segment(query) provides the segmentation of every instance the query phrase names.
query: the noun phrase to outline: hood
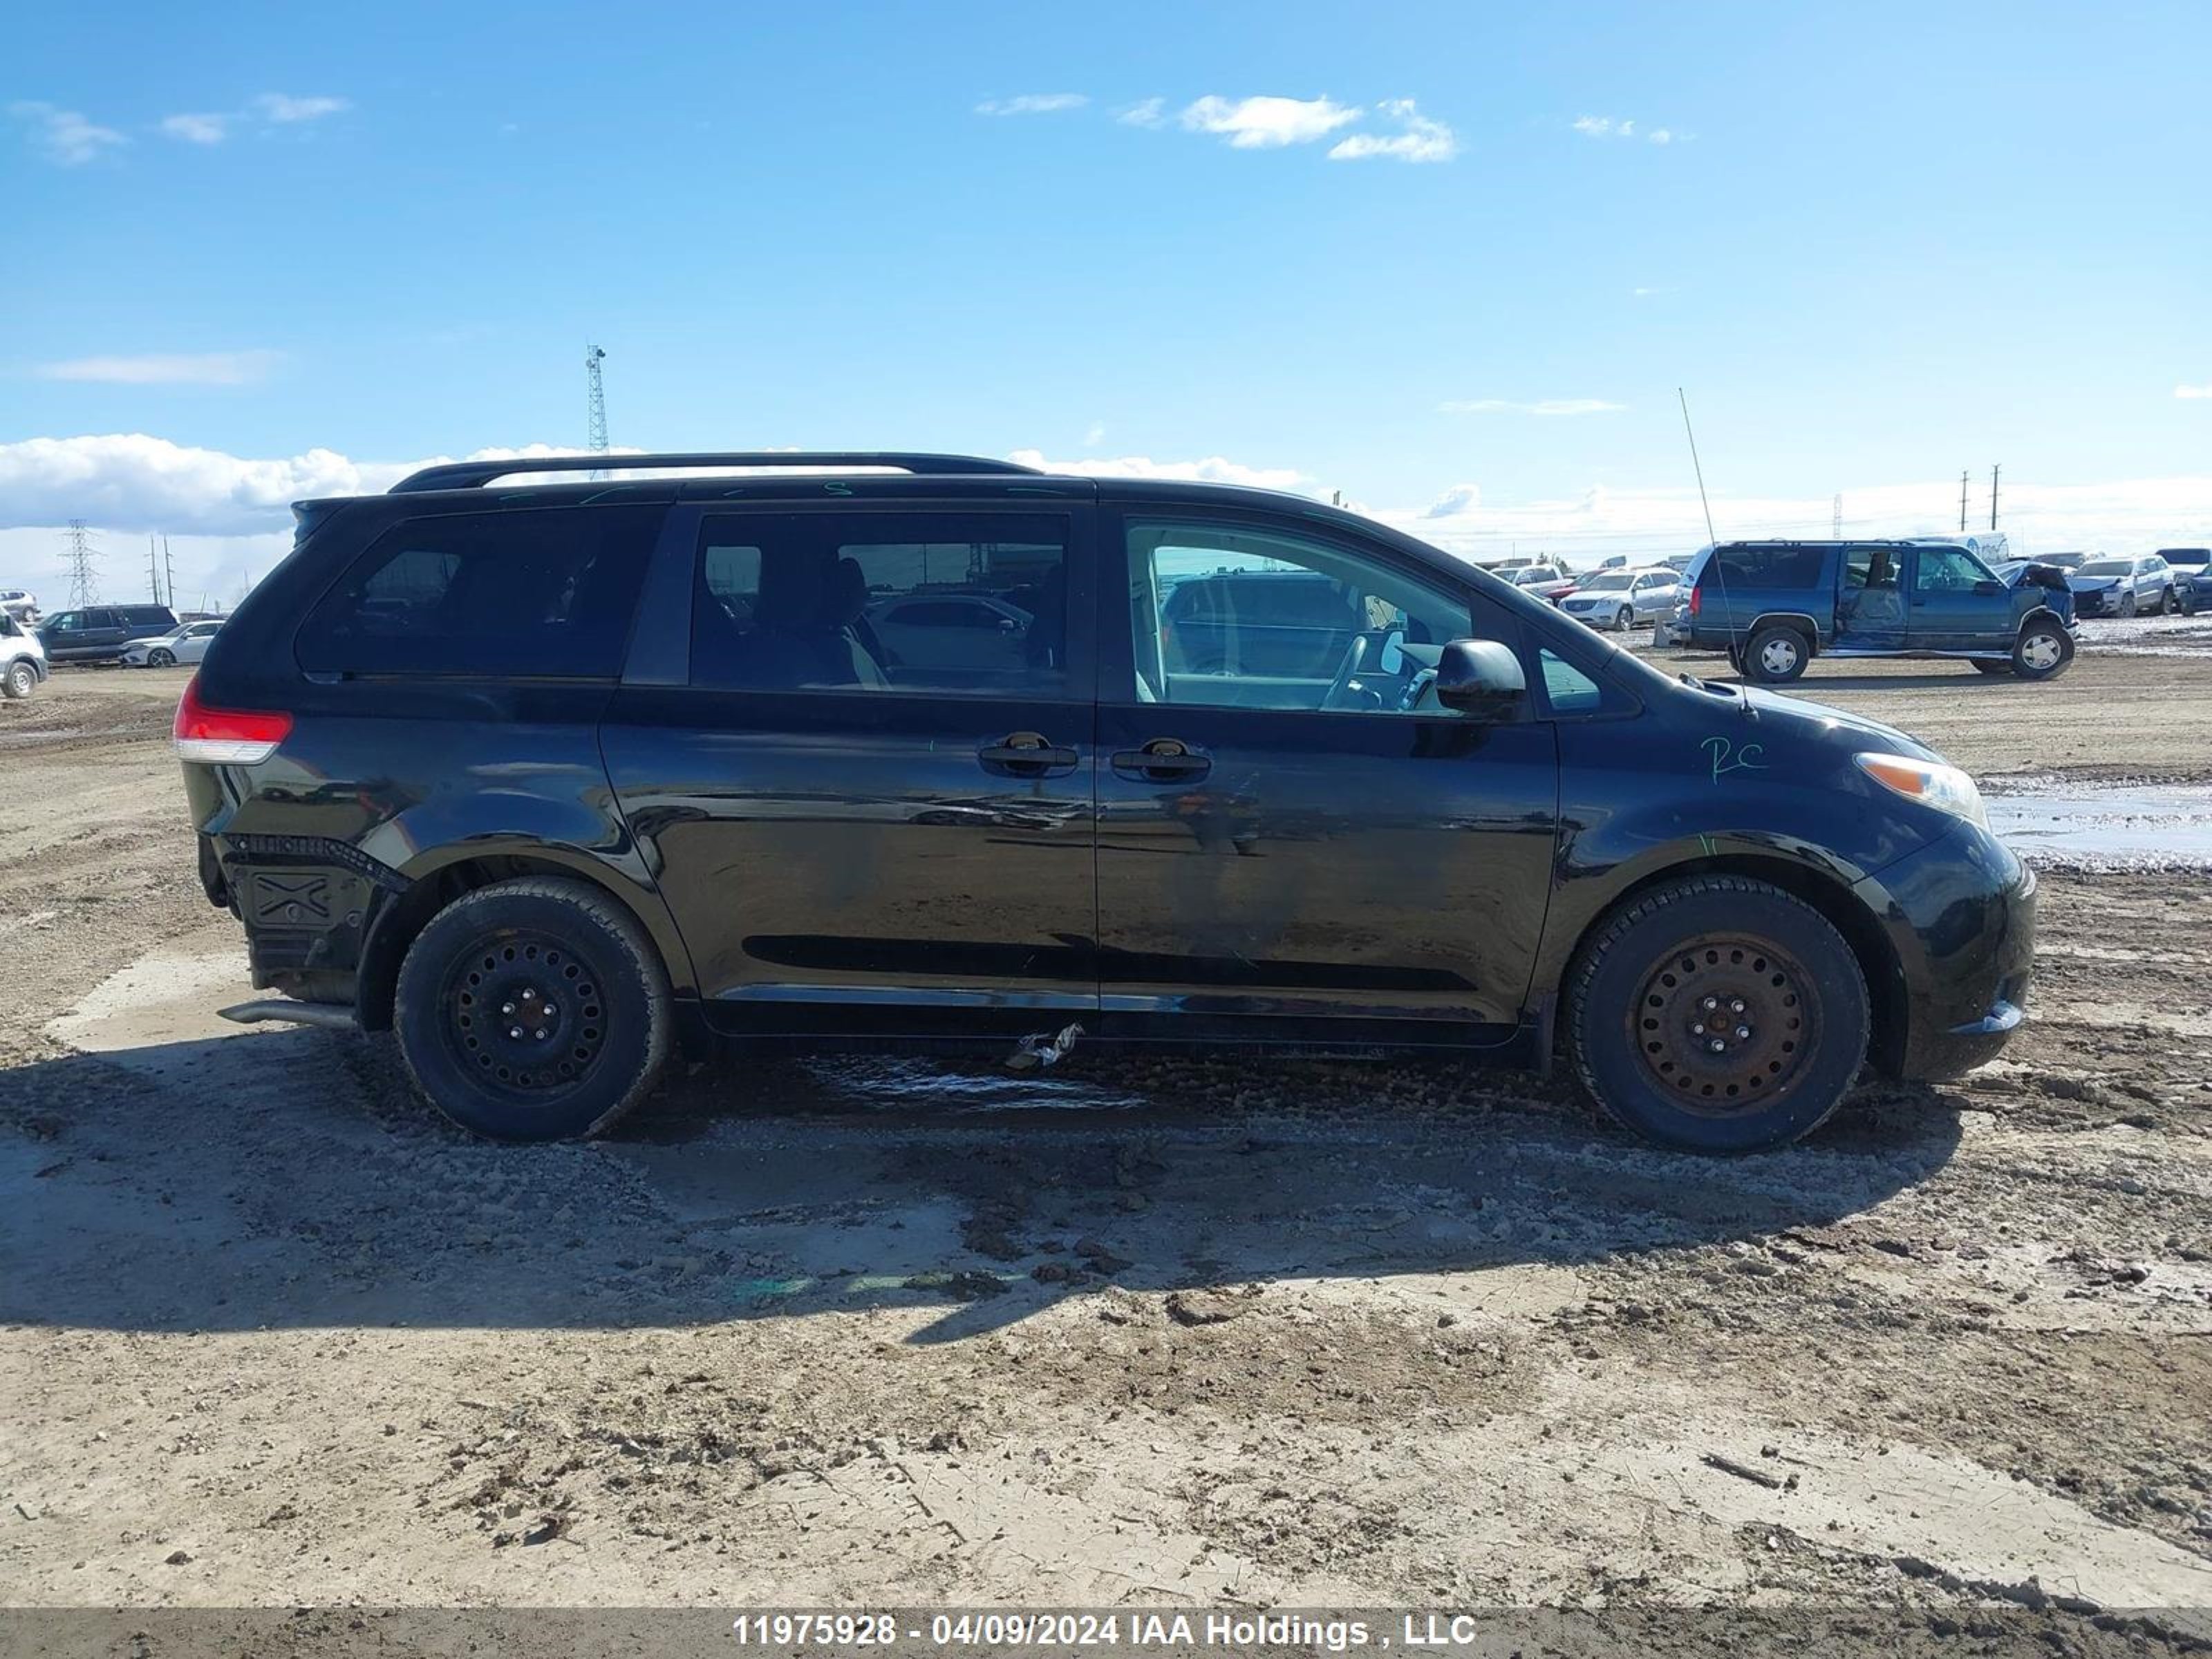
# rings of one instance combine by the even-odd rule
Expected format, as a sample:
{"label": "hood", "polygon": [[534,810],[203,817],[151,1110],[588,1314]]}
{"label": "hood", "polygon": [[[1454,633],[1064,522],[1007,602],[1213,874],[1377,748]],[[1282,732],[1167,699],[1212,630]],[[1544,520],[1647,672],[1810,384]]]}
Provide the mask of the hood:
{"label": "hood", "polygon": [[2030,562],[2012,573],[2008,584],[2015,587],[2025,585],[2038,586],[2051,592],[2069,592],[2069,573],[2062,567]]}
{"label": "hood", "polygon": [[2100,591],[2118,586],[2126,579],[2118,576],[2100,575],[2086,576],[2077,573],[2069,573],[2066,579],[2069,587],[2074,592],[2086,592]]}
{"label": "hood", "polygon": [[1942,757],[1933,749],[1893,727],[1832,707],[1783,696],[1755,687],[1745,687],[1742,694],[1758,713],[1760,725],[1775,724],[1769,729],[1796,727],[1807,738],[1848,732],[1857,739],[1867,739],[1870,748],[1930,761],[1941,761]]}
{"label": "hood", "polygon": [[138,637],[128,641],[119,648],[126,650],[148,647],[171,643],[171,636],[165,634],[161,635]]}

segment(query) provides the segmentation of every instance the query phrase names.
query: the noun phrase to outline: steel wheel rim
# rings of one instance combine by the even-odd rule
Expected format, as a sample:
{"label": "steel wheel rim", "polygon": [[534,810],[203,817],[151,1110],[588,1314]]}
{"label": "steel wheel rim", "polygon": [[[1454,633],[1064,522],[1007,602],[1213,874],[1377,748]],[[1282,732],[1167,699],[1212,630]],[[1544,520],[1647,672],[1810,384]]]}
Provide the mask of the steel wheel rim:
{"label": "steel wheel rim", "polygon": [[545,1103],[589,1079],[605,1054],[611,1021],[601,978],[572,946],[545,935],[522,930],[489,936],[458,956],[441,988],[437,1016],[441,1040],[457,1065],[480,1088],[521,1103]]}
{"label": "steel wheel rim", "polygon": [[2032,668],[2041,670],[2055,666],[2060,659],[2060,647],[2056,638],[2046,633],[2039,633],[2031,635],[2021,646],[2022,660]]}
{"label": "steel wheel rim", "polygon": [[1803,967],[1771,941],[1748,935],[1715,932],[1683,943],[1654,961],[1643,977],[1642,988],[1627,1018],[1628,1032],[1647,1079],[1673,1106],[1696,1115],[1729,1118],[1765,1109],[1792,1094],[1803,1079],[1820,1042],[1819,1009]]}
{"label": "steel wheel rim", "polygon": [[32,672],[27,665],[19,664],[12,667],[9,672],[7,683],[20,691],[27,692],[33,684]]}
{"label": "steel wheel rim", "polygon": [[1789,640],[1774,640],[1767,642],[1761,649],[1760,662],[1763,668],[1769,672],[1785,673],[1794,669],[1799,659],[1799,648]]}

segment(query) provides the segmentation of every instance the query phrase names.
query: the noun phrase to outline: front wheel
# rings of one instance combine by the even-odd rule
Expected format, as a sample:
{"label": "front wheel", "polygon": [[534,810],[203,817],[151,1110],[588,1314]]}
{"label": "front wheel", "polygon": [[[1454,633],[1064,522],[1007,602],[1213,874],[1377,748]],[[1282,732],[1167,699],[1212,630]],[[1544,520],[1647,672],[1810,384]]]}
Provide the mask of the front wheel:
{"label": "front wheel", "polygon": [[2138,608],[2137,596],[2131,591],[2120,599],[2118,608],[2118,615],[2124,618],[2132,618],[2136,615]]}
{"label": "front wheel", "polygon": [[2033,622],[2023,628],[2014,649],[2010,665],[2013,673],[2024,679],[2040,680],[2056,676],[2071,662],[2075,649],[2071,637],[2055,623]]}
{"label": "front wheel", "polygon": [[2176,605],[2176,592],[2171,586],[2162,590],[2155,615],[2164,616],[2172,611]]}
{"label": "front wheel", "polygon": [[670,991],[656,951],[635,919],[604,892],[581,881],[531,878],[501,883],[468,893],[437,914],[408,949],[397,986],[394,1021],[399,1050],[415,1085],[431,1103],[461,1126],[495,1139],[531,1141],[579,1138],[601,1132],[646,1097],[666,1061],[671,1036]]}
{"label": "front wheel", "polygon": [[1869,999],[1857,959],[1834,926],[1812,907],[1770,884],[1739,876],[1706,876],[1668,883],[1645,892],[1601,925],[1571,973],[1565,1016],[1572,1060],[1583,1086],[1604,1113],[1647,1139],[1687,1151],[1737,1154],[1782,1146],[1812,1131],[1835,1110],[1860,1070],[1870,1036]]}
{"label": "front wheel", "polygon": [[1624,606],[1617,610],[1614,619],[1614,627],[1617,631],[1627,632],[1633,624],[1633,612],[1630,607]]}
{"label": "front wheel", "polygon": [[31,696],[38,683],[36,672],[28,659],[18,659],[9,665],[3,675],[0,675],[0,695],[9,700],[24,700]]}
{"label": "front wheel", "polygon": [[1806,636],[1796,629],[1777,624],[1760,629],[1749,640],[1743,656],[1749,678],[1765,683],[1782,683],[1795,680],[1802,675],[1811,655]]}
{"label": "front wheel", "polygon": [[173,666],[177,660],[173,653],[167,648],[155,648],[149,653],[147,661],[149,666],[158,668]]}

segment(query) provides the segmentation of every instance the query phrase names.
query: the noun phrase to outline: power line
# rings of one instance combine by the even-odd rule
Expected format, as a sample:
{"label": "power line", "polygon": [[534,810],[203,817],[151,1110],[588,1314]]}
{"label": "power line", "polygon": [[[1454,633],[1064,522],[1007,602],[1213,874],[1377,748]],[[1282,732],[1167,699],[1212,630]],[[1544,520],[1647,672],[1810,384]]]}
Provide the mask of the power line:
{"label": "power line", "polygon": [[70,605],[82,607],[98,602],[97,554],[83,520],[73,520],[69,522],[68,534]]}

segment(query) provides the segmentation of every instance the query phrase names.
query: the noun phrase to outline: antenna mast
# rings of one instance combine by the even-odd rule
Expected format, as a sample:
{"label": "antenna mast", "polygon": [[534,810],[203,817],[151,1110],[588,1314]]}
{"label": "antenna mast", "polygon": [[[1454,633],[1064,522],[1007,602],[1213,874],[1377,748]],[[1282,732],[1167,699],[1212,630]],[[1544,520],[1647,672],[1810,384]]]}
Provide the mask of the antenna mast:
{"label": "antenna mast", "polygon": [[[601,364],[607,355],[604,349],[595,344],[587,343],[586,363],[587,380],[587,448],[593,453],[605,454],[610,448]],[[604,472],[595,471],[590,475],[595,479],[604,477]]]}
{"label": "antenna mast", "polygon": [[97,602],[98,597],[97,556],[83,520],[70,520],[68,526],[70,605],[80,608]]}

